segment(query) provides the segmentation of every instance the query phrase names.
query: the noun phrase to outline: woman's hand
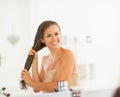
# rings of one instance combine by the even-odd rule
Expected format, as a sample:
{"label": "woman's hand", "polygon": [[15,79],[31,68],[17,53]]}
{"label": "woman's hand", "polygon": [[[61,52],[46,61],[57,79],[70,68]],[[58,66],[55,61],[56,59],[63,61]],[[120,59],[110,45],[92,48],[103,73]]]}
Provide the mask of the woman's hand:
{"label": "woman's hand", "polygon": [[34,55],[34,58],[32,64],[37,64],[38,62],[38,55],[36,51],[32,49],[31,48],[28,54],[30,55]]}
{"label": "woman's hand", "polygon": [[33,81],[30,75],[29,71],[28,71],[25,69],[23,69],[21,73],[21,79],[24,80],[27,85],[30,85]]}

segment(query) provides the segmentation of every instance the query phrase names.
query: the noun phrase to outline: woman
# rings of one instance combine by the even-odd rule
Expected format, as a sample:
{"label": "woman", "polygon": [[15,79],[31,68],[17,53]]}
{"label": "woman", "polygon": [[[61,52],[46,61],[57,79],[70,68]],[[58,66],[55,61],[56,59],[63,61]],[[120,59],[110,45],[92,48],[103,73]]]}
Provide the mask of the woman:
{"label": "woman", "polygon": [[[57,91],[57,82],[60,81],[67,81],[68,83],[68,87],[74,86],[78,85],[78,80],[77,66],[75,57],[72,52],[71,50],[63,48],[61,45],[61,34],[59,25],[54,21],[48,20],[50,21],[44,21],[43,24],[42,22],[38,28],[35,39],[34,43],[39,43],[36,45],[40,46],[37,48],[37,51],[43,49],[41,48],[46,47],[49,49],[50,53],[42,58],[41,67],[40,71],[38,71],[38,55],[36,51],[30,48],[29,55],[34,55],[34,58],[32,64],[32,78],[29,72],[25,69],[22,70],[21,75],[22,80],[24,80],[27,85],[33,88],[34,92],[40,92],[38,91],[49,92],[54,92],[55,88]],[[38,38],[39,36],[39,40]]]}

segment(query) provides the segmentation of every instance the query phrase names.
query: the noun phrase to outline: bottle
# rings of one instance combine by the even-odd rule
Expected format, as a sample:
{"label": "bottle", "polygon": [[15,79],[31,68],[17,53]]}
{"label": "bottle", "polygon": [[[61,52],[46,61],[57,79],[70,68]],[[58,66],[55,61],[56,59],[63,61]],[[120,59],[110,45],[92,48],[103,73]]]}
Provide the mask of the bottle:
{"label": "bottle", "polygon": [[58,92],[64,91],[68,91],[68,82],[66,81],[58,81],[57,85],[58,83]]}

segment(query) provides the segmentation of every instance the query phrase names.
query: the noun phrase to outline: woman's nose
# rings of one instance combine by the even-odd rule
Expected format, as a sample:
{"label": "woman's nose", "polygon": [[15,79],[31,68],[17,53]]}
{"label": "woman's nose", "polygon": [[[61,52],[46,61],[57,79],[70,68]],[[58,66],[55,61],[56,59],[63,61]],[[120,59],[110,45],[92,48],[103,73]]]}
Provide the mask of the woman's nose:
{"label": "woman's nose", "polygon": [[55,42],[57,39],[55,35],[54,34],[52,38]]}

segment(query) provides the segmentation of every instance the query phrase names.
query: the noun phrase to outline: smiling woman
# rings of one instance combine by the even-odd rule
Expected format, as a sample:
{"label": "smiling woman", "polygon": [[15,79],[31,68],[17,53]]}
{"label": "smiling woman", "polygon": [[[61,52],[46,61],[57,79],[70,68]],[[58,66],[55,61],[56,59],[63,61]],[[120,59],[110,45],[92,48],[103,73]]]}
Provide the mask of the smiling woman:
{"label": "smiling woman", "polygon": [[[31,49],[30,50],[28,55],[34,55],[34,57],[32,63],[32,78],[31,76],[27,69],[23,69],[21,73],[21,77],[24,82],[29,86],[33,88],[34,92],[40,92],[38,91],[49,92],[53,92],[58,89],[57,85],[58,81],[67,81],[68,85],[68,89],[69,88],[73,86],[77,86],[79,81],[78,71],[77,68],[77,64],[76,59],[72,51],[68,49],[62,47],[61,44],[61,33],[59,25],[55,21],[47,20],[49,21],[44,21],[44,22],[39,25],[41,26],[39,26],[36,34],[33,48]],[[40,72],[39,70],[38,61],[38,56],[37,51],[38,51],[45,47],[47,47],[49,50],[49,54],[44,56],[42,59],[41,66]]]}

